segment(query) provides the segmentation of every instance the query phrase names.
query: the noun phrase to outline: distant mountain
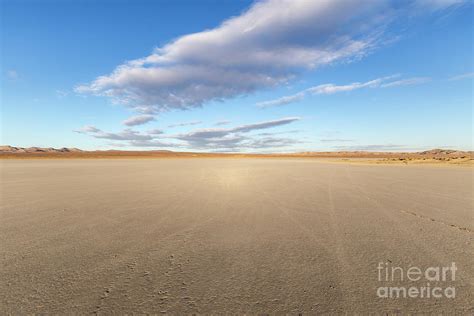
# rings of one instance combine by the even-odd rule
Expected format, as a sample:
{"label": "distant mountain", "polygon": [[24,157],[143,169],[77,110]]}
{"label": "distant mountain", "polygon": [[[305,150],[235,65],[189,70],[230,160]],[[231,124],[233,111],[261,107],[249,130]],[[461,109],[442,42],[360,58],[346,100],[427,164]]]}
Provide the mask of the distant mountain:
{"label": "distant mountain", "polygon": [[67,148],[63,147],[58,149],[50,147],[49,148],[33,147],[26,148],[22,147],[17,147],[11,146],[5,145],[7,146],[0,146],[0,152],[7,153],[50,153],[71,152],[82,152],[82,150],[75,148]]}
{"label": "distant mountain", "polygon": [[469,155],[469,152],[459,151],[455,150],[441,149],[431,149],[433,150],[429,150],[418,153],[422,155],[437,156],[451,156],[455,157],[465,155]]}
{"label": "distant mountain", "polygon": [[456,150],[440,149],[431,149],[433,150],[424,151],[419,153],[420,156],[424,156],[442,159],[444,158],[448,159],[449,158],[465,158],[469,157],[472,159],[474,156],[474,152],[472,151],[460,151]]}
{"label": "distant mountain", "polygon": [[392,157],[411,158],[418,158],[422,159],[435,158],[443,159],[444,158],[467,158],[474,157],[474,152],[470,151],[464,151],[445,149],[433,149],[429,150],[420,152],[386,152],[364,151],[346,151],[324,152],[305,152],[297,153],[297,155],[316,157],[320,156],[321,157],[325,156],[330,157],[364,157],[368,158],[372,157],[376,158],[377,157],[381,158],[385,157],[388,158]]}
{"label": "distant mountain", "polygon": [[252,156],[261,157],[267,156],[290,157],[339,158],[370,158],[387,159],[427,159],[448,160],[462,158],[474,159],[474,152],[470,151],[462,151],[446,149],[435,149],[419,152],[384,152],[360,151],[307,152],[272,154],[232,153],[215,153],[211,152],[205,153],[181,152],[175,152],[167,150],[141,150],[137,151],[119,150],[109,150],[85,151],[75,148],[51,148],[34,147],[24,148],[5,145],[0,147],[0,154],[4,157],[44,157],[48,156],[75,157],[93,157],[97,156],[104,157],[158,157],[171,156],[190,157],[199,156],[203,157],[214,156],[231,156],[248,157]]}

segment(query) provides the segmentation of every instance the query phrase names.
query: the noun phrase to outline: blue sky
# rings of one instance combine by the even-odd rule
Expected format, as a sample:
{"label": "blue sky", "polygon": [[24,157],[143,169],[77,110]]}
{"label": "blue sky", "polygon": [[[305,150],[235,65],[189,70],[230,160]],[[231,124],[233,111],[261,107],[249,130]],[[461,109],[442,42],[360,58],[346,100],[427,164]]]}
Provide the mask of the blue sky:
{"label": "blue sky", "polygon": [[473,54],[473,5],[471,1],[454,0],[354,1],[293,1],[285,0],[255,1],[132,1],[78,0],[50,1],[0,0],[2,8],[1,108],[1,143],[15,146],[76,147],[84,149],[168,149],[180,151],[273,152],[344,150],[403,151],[423,150],[438,147],[472,150]]}

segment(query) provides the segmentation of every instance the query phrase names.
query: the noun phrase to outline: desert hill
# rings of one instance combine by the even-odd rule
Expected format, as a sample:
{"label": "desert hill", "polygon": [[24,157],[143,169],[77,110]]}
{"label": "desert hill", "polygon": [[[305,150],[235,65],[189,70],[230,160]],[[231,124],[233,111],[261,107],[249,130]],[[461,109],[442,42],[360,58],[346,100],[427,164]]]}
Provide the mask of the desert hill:
{"label": "desert hill", "polygon": [[132,151],[120,150],[85,151],[75,148],[53,148],[31,147],[27,148],[10,146],[0,146],[0,158],[108,158],[169,158],[180,157],[184,158],[203,157],[229,157],[242,158],[246,157],[277,158],[337,158],[345,160],[348,159],[360,159],[379,160],[395,162],[431,161],[431,160],[439,162],[445,161],[449,162],[470,161],[474,160],[474,152],[470,151],[462,151],[447,149],[435,149],[418,152],[381,152],[359,151],[319,152],[304,152],[271,154],[245,153],[217,153],[175,152],[167,150]]}
{"label": "desert hill", "polygon": [[65,147],[57,149],[50,147],[46,148],[36,147],[30,147],[26,148],[22,147],[16,147],[7,145],[5,146],[0,146],[0,153],[56,153],[77,152],[82,152],[82,150],[75,148],[65,148]]}

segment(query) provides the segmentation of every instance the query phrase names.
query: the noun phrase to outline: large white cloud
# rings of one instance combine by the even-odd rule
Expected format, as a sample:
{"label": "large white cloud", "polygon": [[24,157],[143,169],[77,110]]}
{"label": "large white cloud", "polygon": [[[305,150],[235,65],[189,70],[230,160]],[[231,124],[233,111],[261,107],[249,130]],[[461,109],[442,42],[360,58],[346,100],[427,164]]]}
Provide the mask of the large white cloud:
{"label": "large white cloud", "polygon": [[302,71],[338,61],[346,61],[364,56],[383,39],[384,29],[393,19],[416,15],[426,11],[440,10],[463,2],[462,0],[318,0],[264,0],[256,3],[239,16],[228,19],[216,28],[183,36],[154,51],[151,55],[131,61],[117,67],[111,74],[98,77],[92,83],[76,86],[76,92],[105,96],[132,107],[140,112],[150,114],[169,109],[184,109],[199,106],[208,101],[219,100],[250,93],[258,89],[270,87],[286,82]]}
{"label": "large white cloud", "polygon": [[116,68],[111,74],[99,77],[91,83],[76,87],[76,91],[111,97],[117,101],[133,107],[142,112],[151,113],[172,108],[187,108],[199,106],[208,101],[218,100],[249,93],[261,88],[269,87],[289,81],[302,70],[362,56],[375,46],[384,26],[394,11],[388,0],[321,0],[317,1],[297,0],[269,0],[256,3],[248,10],[239,16],[229,19],[217,28],[184,36],[156,50],[149,56],[128,62]]}

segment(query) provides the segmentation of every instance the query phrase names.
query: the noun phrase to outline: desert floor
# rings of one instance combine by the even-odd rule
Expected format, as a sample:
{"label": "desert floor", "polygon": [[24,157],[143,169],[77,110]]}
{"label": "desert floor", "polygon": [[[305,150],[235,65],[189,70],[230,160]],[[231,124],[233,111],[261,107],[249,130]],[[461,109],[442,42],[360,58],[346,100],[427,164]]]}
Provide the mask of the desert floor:
{"label": "desert floor", "polygon": [[[374,165],[335,163],[305,159],[131,159],[1,160],[0,267],[0,314],[49,313],[243,313],[393,312],[472,312],[474,298],[473,229],[473,168],[420,165]],[[378,280],[378,264],[405,269],[414,266],[421,268],[451,266],[453,262],[457,265],[455,280],[429,282],[431,287],[454,287],[456,298],[378,298],[376,291],[381,286],[427,287],[427,280],[383,282]]]}

